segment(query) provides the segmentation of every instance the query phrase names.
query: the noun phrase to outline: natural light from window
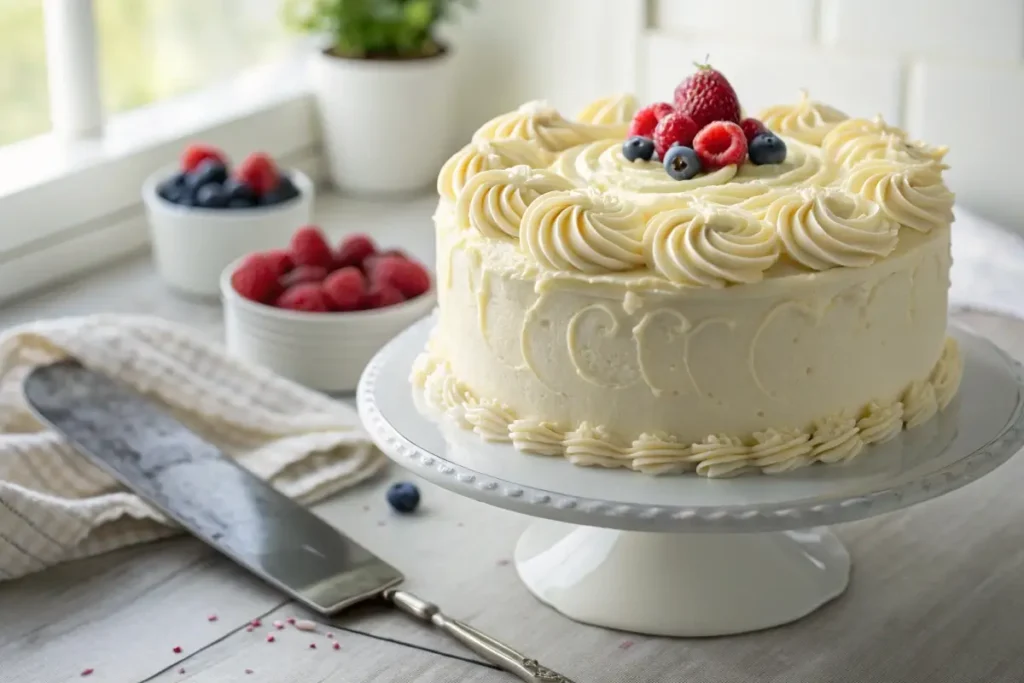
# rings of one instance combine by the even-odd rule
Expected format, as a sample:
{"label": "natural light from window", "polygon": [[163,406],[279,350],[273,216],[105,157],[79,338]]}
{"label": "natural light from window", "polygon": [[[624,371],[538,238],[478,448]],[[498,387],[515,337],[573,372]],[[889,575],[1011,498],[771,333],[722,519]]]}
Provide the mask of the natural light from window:
{"label": "natural light from window", "polygon": [[[108,115],[129,110],[227,80],[247,68],[282,57],[297,40],[281,24],[278,0],[94,0],[102,103]],[[43,10],[43,0],[0,0],[0,146],[49,132],[50,123]]]}
{"label": "natural light from window", "polygon": [[47,132],[50,128],[42,0],[0,0],[0,146]]}

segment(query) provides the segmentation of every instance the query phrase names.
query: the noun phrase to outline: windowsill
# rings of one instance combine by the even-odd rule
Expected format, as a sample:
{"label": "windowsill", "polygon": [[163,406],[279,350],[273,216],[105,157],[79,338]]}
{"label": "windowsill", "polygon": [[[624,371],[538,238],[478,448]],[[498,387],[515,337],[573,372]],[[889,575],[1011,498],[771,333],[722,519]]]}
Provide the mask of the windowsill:
{"label": "windowsill", "polygon": [[175,159],[187,140],[199,139],[222,148],[236,160],[257,149],[271,154],[283,165],[299,168],[318,181],[322,178],[318,127],[303,60],[294,59],[252,70],[233,81],[111,118],[101,139],[61,143],[51,135],[0,148],[0,303],[142,249],[149,242],[139,190],[146,176]]}

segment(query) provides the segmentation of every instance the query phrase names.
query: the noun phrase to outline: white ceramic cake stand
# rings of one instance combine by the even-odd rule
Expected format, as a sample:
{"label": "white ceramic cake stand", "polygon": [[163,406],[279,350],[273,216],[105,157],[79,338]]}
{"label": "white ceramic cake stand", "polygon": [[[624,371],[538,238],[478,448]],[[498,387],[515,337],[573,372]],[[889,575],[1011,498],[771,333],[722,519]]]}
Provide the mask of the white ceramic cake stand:
{"label": "white ceramic cake stand", "polygon": [[416,324],[381,350],[364,372],[357,394],[359,412],[373,439],[393,460],[426,479],[462,495],[538,518],[519,539],[514,558],[520,578],[537,598],[579,622],[643,633],[674,636],[710,636],[759,630],[796,620],[843,593],[848,583],[851,561],[847,550],[826,525],[862,519],[926,501],[975,480],[1009,459],[1024,443],[1024,374],[1020,365],[990,343],[957,327],[951,328],[965,355],[965,374],[958,398],[941,415],[885,444],[872,447],[848,465],[815,466],[784,475],[709,480],[690,475],[655,477],[627,471],[576,467],[564,459],[520,454],[509,445],[488,443],[424,408],[408,381],[412,363],[424,347],[432,318]]}

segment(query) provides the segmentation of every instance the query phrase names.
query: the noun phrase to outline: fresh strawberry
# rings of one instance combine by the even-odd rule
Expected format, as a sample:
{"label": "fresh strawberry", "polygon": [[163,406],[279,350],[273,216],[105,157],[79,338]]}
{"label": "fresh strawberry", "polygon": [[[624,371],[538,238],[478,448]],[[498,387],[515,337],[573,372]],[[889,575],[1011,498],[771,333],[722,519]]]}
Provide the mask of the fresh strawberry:
{"label": "fresh strawberry", "polygon": [[313,312],[325,312],[329,310],[328,301],[319,284],[313,283],[302,283],[293,286],[284,291],[276,300],[275,305],[279,308],[298,311]]}
{"label": "fresh strawberry", "polygon": [[228,162],[226,155],[219,149],[210,145],[198,143],[186,147],[181,156],[180,162],[181,170],[187,173],[194,171],[202,162],[211,159],[227,166]]}
{"label": "fresh strawberry", "polygon": [[263,252],[263,257],[270,263],[279,277],[292,270],[295,265],[289,252],[283,249],[276,249]]}
{"label": "fresh strawberry", "polygon": [[339,311],[351,311],[358,310],[366,293],[366,284],[362,272],[354,266],[347,266],[335,271],[329,275],[322,285],[322,289],[331,305],[332,310]]}
{"label": "fresh strawberry", "polygon": [[250,186],[258,196],[262,196],[276,189],[280,182],[280,175],[275,163],[269,155],[261,152],[255,152],[246,157],[234,172],[236,177]]}
{"label": "fresh strawberry", "polygon": [[369,289],[360,303],[361,309],[377,309],[382,308],[403,302],[405,299],[400,291],[394,286],[384,283],[374,283]]}
{"label": "fresh strawberry", "polygon": [[736,164],[740,164],[745,160],[748,148],[744,132],[738,124],[724,121],[716,121],[704,127],[697,135],[694,140],[693,148],[705,169],[714,169]]}
{"label": "fresh strawberry", "polygon": [[430,289],[431,283],[430,275],[422,265],[416,262],[392,256],[381,258],[375,265],[371,274],[371,279],[375,284],[379,283],[393,286],[401,292],[406,299],[417,297]]}
{"label": "fresh strawberry", "polygon": [[317,226],[308,225],[301,228],[294,233],[290,243],[290,251],[293,261],[296,266],[302,265],[319,266],[330,270],[334,263],[334,255],[323,234]]}
{"label": "fresh strawberry", "polygon": [[661,119],[654,131],[653,138],[655,145],[655,150],[659,158],[663,158],[669,149],[677,143],[688,147],[692,145],[693,139],[700,129],[689,115],[678,112],[674,112]]}
{"label": "fresh strawberry", "polygon": [[748,145],[756,135],[763,133],[767,130],[766,126],[758,119],[750,118],[745,118],[739,123],[744,133]]}
{"label": "fresh strawberry", "polygon": [[632,137],[637,136],[651,138],[655,128],[661,119],[673,111],[673,105],[663,102],[651,105],[638,111],[634,116],[628,132],[628,137]]}
{"label": "fresh strawberry", "polygon": [[350,266],[360,267],[366,258],[376,253],[377,249],[375,243],[367,234],[354,234],[348,236],[342,241],[335,259],[335,268],[342,268]]}
{"label": "fresh strawberry", "polygon": [[287,289],[295,285],[305,283],[320,283],[324,281],[328,274],[328,270],[322,266],[300,265],[291,270],[280,278],[280,282],[283,288]]}
{"label": "fresh strawberry", "polygon": [[274,264],[263,254],[256,253],[246,258],[236,271],[232,274],[231,281],[233,287],[238,294],[247,299],[261,303],[270,303],[280,294],[281,288],[278,282],[278,276]]}
{"label": "fresh strawberry", "polygon": [[700,129],[715,121],[727,121],[738,123],[742,117],[738,98],[732,86],[722,74],[708,65],[697,64],[698,71],[683,81],[675,90],[674,101],[676,109],[689,115]]}

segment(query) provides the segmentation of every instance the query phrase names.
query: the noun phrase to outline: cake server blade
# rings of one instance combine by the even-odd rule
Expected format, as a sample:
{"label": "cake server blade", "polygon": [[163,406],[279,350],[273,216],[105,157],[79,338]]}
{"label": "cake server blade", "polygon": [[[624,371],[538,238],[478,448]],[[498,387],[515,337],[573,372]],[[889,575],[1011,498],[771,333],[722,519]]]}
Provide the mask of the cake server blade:
{"label": "cake server blade", "polygon": [[472,627],[443,614],[437,606],[396,588],[403,581],[403,574],[305,508],[273,489],[175,419],[158,405],[120,383],[71,359],[35,368],[25,380],[23,388],[27,403],[41,421],[51,426],[87,458],[163,514],[258,577],[321,614],[332,615],[357,602],[380,597],[409,614],[430,623],[494,665],[532,683],[572,683],[568,679]]}

